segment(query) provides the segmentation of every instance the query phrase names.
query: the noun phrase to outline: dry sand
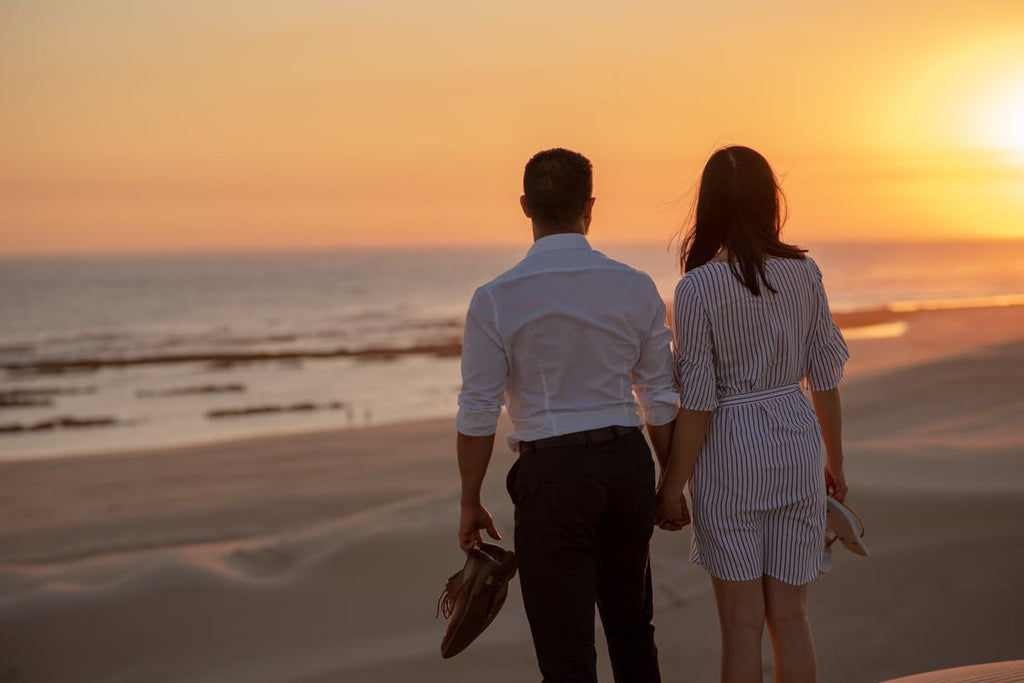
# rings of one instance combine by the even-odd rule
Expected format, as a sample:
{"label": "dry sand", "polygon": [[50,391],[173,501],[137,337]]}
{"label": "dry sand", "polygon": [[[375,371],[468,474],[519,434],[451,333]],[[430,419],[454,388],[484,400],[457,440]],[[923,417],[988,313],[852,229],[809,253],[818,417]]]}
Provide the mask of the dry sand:
{"label": "dry sand", "polygon": [[[144,453],[0,464],[0,681],[510,681],[539,680],[516,581],[503,613],[469,651],[443,662],[437,650],[444,623],[434,619],[435,600],[446,578],[463,560],[455,540],[458,492],[452,422],[440,421],[348,431],[256,439]],[[866,560],[838,550],[831,573],[812,584],[811,607],[822,681],[874,681],[933,669],[1024,657],[1024,313],[1018,308],[912,313],[905,337],[854,341],[845,392],[850,502],[866,521],[872,556]],[[655,534],[656,621],[665,680],[716,681],[718,640],[713,600],[705,573],[685,561],[690,532]],[[493,460],[484,495],[510,542],[512,512],[502,483],[513,456],[501,445]],[[600,638],[602,680],[612,680]]]}

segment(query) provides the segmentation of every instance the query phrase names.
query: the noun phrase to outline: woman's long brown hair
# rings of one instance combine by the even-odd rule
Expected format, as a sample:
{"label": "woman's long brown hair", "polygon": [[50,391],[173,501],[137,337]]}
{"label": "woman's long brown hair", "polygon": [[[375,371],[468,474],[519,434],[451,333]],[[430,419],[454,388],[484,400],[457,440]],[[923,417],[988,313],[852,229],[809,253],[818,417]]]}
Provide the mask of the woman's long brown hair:
{"label": "woman's long brown hair", "polygon": [[717,150],[709,159],[703,171],[692,224],[681,245],[679,254],[681,267],[685,273],[709,262],[724,248],[728,255],[728,261],[734,276],[756,296],[761,295],[761,283],[771,292],[776,291],[766,277],[764,264],[767,257],[804,259],[806,250],[780,241],[780,232],[785,219],[784,198],[772,168],[764,157],[752,149],[741,146],[729,146]]}

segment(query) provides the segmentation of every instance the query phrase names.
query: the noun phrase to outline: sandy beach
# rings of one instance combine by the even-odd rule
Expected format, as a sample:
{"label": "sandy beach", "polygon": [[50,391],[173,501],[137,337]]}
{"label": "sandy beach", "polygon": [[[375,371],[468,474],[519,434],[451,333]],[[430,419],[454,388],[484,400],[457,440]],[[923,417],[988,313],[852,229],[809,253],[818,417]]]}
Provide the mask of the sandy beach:
{"label": "sandy beach", "polygon": [[[234,441],[146,452],[0,464],[0,682],[70,681],[313,682],[326,681],[518,681],[539,679],[516,581],[501,616],[468,651],[444,662],[437,651],[444,624],[434,616],[435,602],[445,579],[463,563],[455,539],[458,493],[453,420]],[[907,332],[897,337],[853,340],[844,393],[850,502],[866,521],[869,559],[836,551],[833,570],[811,586],[811,609],[822,681],[877,681],[938,668],[1024,658],[1024,526],[1024,308],[1005,308],[901,313]],[[707,575],[686,561],[690,531],[654,534],[656,620],[664,680],[717,680],[719,634]],[[514,529],[503,477],[514,459],[502,442],[492,461],[484,498],[509,544]],[[600,637],[601,680],[612,680]]]}

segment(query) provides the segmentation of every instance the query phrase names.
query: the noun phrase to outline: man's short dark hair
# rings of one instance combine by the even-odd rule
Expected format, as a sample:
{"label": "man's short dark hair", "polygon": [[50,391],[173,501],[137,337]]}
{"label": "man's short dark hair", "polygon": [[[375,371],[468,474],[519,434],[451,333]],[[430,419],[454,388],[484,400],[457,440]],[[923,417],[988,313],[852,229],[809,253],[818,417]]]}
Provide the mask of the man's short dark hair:
{"label": "man's short dark hair", "polygon": [[592,166],[590,161],[581,154],[562,148],[556,148],[539,152],[530,159],[525,168],[523,182],[526,207],[532,219],[540,224],[559,225],[573,223],[582,215],[587,202],[592,197]]}

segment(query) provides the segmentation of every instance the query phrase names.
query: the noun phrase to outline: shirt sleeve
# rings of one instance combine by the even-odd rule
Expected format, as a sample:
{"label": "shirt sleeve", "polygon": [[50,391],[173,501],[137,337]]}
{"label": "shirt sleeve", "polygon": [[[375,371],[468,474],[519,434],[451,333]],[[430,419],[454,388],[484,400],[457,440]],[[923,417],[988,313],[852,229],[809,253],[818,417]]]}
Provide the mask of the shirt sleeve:
{"label": "shirt sleeve", "polygon": [[653,281],[649,281],[650,295],[656,303],[655,312],[645,339],[641,347],[638,360],[632,371],[633,388],[642,411],[644,422],[653,425],[662,425],[671,422],[675,417],[678,410],[678,397],[674,382],[671,346],[672,334],[667,325],[665,306]]}
{"label": "shirt sleeve", "polygon": [[504,392],[508,376],[508,360],[498,331],[496,310],[490,294],[481,287],[475,293],[470,303],[465,326],[461,359],[462,386],[458,399],[459,408],[456,419],[456,425],[459,432],[468,436],[488,436],[495,433],[504,401]]}
{"label": "shirt sleeve", "polygon": [[824,288],[821,271],[814,262],[808,259],[810,267],[815,275],[814,281],[816,305],[815,318],[812,329],[807,376],[808,388],[813,391],[827,391],[838,386],[842,378],[845,364],[849,357],[849,351],[846,343],[831,314]]}
{"label": "shirt sleeve", "polygon": [[674,305],[675,343],[675,370],[679,388],[680,404],[682,408],[697,411],[713,411],[717,406],[717,392],[710,320],[691,277],[683,277],[676,289]]}

